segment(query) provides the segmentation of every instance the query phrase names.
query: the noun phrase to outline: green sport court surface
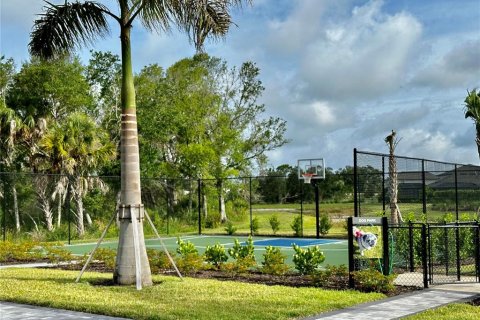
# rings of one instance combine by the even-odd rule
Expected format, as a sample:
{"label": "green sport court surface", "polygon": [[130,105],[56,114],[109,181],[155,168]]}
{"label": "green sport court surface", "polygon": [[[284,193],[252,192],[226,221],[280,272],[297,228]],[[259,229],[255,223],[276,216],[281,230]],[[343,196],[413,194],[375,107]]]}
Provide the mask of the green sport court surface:
{"label": "green sport court surface", "polygon": [[[287,257],[287,263],[293,265],[293,257],[294,251],[291,245],[296,244],[304,248],[319,245],[326,258],[322,265],[347,265],[348,261],[347,248],[347,240],[343,239],[323,239],[301,238],[253,237],[255,249],[256,261],[260,264],[263,259],[262,255],[265,251],[265,247],[269,246],[280,247],[282,251]],[[233,247],[235,238],[242,244],[249,238],[244,236],[223,236],[201,235],[181,236],[182,241],[189,241],[194,244],[200,254],[204,253],[205,249],[208,245],[221,244],[227,249]],[[65,248],[71,251],[73,254],[80,255],[88,254],[95,247],[96,243],[84,243],[80,244],[75,244],[67,245]],[[166,237],[161,239],[170,252],[175,252],[177,248],[177,237]],[[158,239],[146,239],[146,247],[152,249],[163,250],[163,247]],[[117,249],[117,241],[106,241],[101,244],[100,248],[106,248]]]}

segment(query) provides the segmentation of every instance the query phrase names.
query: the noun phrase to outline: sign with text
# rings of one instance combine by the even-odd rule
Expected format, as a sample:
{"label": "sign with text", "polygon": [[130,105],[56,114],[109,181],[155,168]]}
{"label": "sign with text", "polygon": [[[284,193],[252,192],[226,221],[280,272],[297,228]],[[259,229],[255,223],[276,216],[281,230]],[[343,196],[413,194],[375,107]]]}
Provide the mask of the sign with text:
{"label": "sign with text", "polygon": [[356,225],[382,225],[382,218],[380,217],[353,217],[353,224]]}

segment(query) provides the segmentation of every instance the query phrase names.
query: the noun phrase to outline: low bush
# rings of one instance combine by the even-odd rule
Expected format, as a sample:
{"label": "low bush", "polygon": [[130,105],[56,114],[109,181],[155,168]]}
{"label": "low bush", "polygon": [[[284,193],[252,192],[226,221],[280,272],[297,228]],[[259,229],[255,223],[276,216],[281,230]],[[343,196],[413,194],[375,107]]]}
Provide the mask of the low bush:
{"label": "low bush", "polygon": [[274,234],[276,234],[280,228],[280,222],[277,215],[275,214],[271,216],[269,220],[270,225]]}
{"label": "low bush", "polygon": [[325,259],[323,252],[321,252],[319,246],[315,246],[304,249],[294,244],[293,248],[295,252],[293,256],[293,260],[295,267],[299,272],[301,274],[310,274],[314,272]]}
{"label": "low bush", "polygon": [[73,260],[73,256],[71,252],[66,249],[62,247],[63,245],[56,243],[57,244],[49,243],[43,243],[42,246],[45,252],[45,257],[49,262],[54,263],[58,263]]}
{"label": "low bush", "polygon": [[[153,249],[147,249],[147,255],[148,257],[151,270],[152,273],[160,273],[161,271],[170,269],[172,266],[170,261],[168,257],[165,252]],[[172,256],[171,252],[170,255]]]}
{"label": "low bush", "polygon": [[176,264],[178,268],[182,273],[191,274],[196,272],[201,269],[202,269],[203,265],[203,258],[198,254],[198,250],[195,248],[194,244],[188,241],[182,241],[179,237],[177,240],[178,247],[176,251],[179,255],[176,259]]}
{"label": "low bush", "polygon": [[247,240],[245,245],[241,245],[237,238],[234,240],[234,246],[227,251],[230,256],[235,260],[227,266],[225,266],[224,270],[233,272],[242,273],[247,272],[251,268],[256,265],[254,250],[253,240],[251,235]]}
{"label": "low bush", "polygon": [[224,246],[217,243],[218,244],[216,244],[212,246],[207,246],[204,254],[205,258],[205,261],[211,264],[217,268],[218,269],[220,269],[221,265],[228,260],[228,257],[225,251],[225,247]]}
{"label": "low bush", "polygon": [[196,248],[194,244],[189,241],[184,241],[180,239],[180,237],[177,238],[177,243],[178,247],[176,251],[179,254],[183,256],[184,256],[188,254],[198,254],[198,250]]}
{"label": "low bush", "polygon": [[37,242],[29,241],[22,241],[17,243],[10,241],[0,242],[0,262],[31,261],[37,260],[43,258],[43,251]]}
{"label": "low bush", "polygon": [[229,235],[233,235],[237,230],[236,226],[235,228],[232,222],[230,221],[228,221],[226,227],[224,229],[227,233]]}
{"label": "low bush", "polygon": [[[112,270],[114,269],[115,265],[116,254],[116,250],[108,248],[98,248],[95,252],[92,261],[95,261],[103,263],[107,269]],[[85,254],[80,262],[83,266],[85,264],[89,256],[89,254]]]}
{"label": "low bush", "polygon": [[327,265],[325,270],[317,270],[311,274],[312,282],[313,285],[318,287],[333,288],[346,288],[348,284],[349,275],[347,267],[344,265],[337,266]]}
{"label": "low bush", "polygon": [[333,224],[332,225],[332,221],[329,215],[325,213],[320,215],[320,222],[319,220],[320,225],[319,230],[320,234],[324,235],[328,234]]}
{"label": "low bush", "polygon": [[286,255],[282,254],[280,248],[276,247],[268,246],[264,249],[267,251],[263,254],[264,259],[262,262],[262,266],[260,269],[261,273],[276,275],[282,275],[289,271],[289,266],[285,263]]}
{"label": "low bush", "polygon": [[353,272],[353,276],[355,284],[355,289],[365,292],[374,292],[387,293],[392,292],[395,288],[393,282],[397,276],[392,274],[393,275],[384,276],[380,271],[369,269],[364,270]]}
{"label": "low bush", "polygon": [[297,237],[301,237],[302,235],[302,220],[300,216],[295,216],[292,222],[291,227],[294,232],[294,236]]}
{"label": "low bush", "polygon": [[259,221],[258,217],[254,217],[251,222],[251,230],[253,234],[258,234],[259,226]]}

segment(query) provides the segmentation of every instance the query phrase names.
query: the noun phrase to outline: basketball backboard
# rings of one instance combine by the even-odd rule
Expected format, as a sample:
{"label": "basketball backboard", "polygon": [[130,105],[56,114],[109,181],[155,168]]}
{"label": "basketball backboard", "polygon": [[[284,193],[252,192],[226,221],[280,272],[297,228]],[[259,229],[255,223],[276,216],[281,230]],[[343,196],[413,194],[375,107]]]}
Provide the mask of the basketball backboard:
{"label": "basketball backboard", "polygon": [[323,158],[318,158],[314,159],[298,159],[298,178],[304,180],[306,175],[311,177],[311,179],[325,179],[325,162]]}

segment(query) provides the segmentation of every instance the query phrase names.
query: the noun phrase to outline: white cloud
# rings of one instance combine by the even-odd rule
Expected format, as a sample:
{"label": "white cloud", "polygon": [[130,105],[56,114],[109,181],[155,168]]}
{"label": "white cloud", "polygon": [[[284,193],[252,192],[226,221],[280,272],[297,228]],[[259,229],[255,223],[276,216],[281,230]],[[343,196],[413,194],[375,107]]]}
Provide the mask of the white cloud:
{"label": "white cloud", "polygon": [[480,78],[480,38],[479,40],[467,41],[458,45],[442,56],[419,71],[412,81],[413,84],[422,86],[442,88],[478,86],[478,82]]}
{"label": "white cloud", "polygon": [[382,13],[382,1],[372,1],[363,6],[353,9],[350,20],[337,23],[329,26],[323,34],[315,39],[306,47],[299,76],[308,86],[310,94],[314,94],[325,99],[347,100],[368,99],[392,92],[405,83],[409,70],[409,61],[421,36],[422,26],[414,17],[405,12],[389,15]]}

